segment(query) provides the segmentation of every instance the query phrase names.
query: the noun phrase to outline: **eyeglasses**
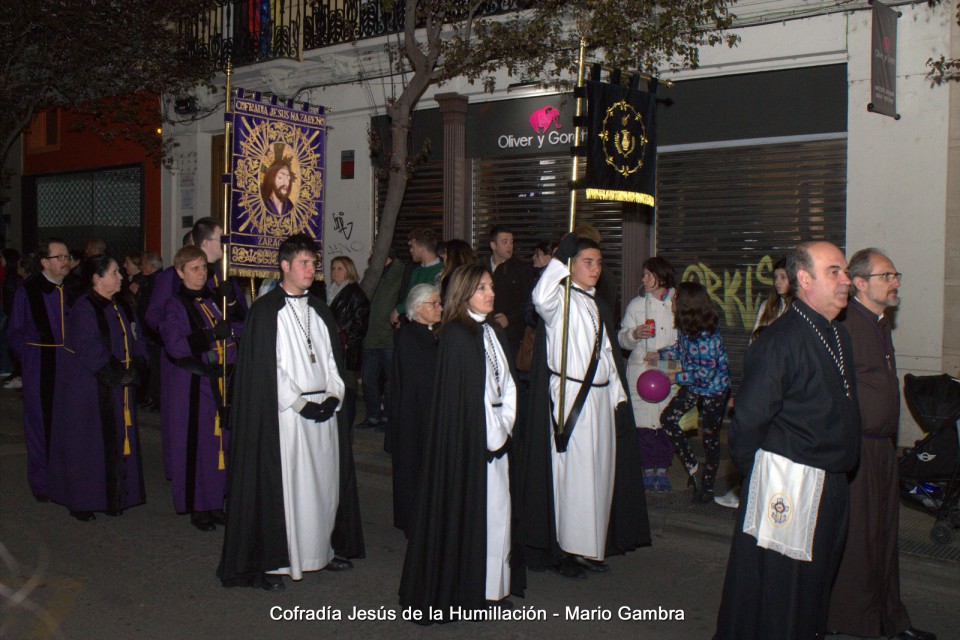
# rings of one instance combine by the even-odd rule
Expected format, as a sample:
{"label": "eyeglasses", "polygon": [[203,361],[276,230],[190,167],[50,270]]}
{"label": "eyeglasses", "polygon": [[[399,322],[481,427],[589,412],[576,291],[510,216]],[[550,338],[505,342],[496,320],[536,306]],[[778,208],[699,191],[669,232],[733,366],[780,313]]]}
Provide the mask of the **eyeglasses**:
{"label": "eyeglasses", "polygon": [[892,272],[887,272],[883,273],[869,274],[864,278],[868,279],[873,277],[877,277],[886,282],[892,282],[895,280],[902,282],[903,274],[899,272],[894,273]]}
{"label": "eyeglasses", "polygon": [[70,259],[70,256],[67,254],[59,254],[61,255],[56,255],[47,257],[46,259],[51,260],[56,260],[62,262],[64,262]]}
{"label": "eyeglasses", "polygon": [[438,301],[425,301],[421,304],[428,305],[429,305],[435,308],[439,308],[442,307],[442,303]]}

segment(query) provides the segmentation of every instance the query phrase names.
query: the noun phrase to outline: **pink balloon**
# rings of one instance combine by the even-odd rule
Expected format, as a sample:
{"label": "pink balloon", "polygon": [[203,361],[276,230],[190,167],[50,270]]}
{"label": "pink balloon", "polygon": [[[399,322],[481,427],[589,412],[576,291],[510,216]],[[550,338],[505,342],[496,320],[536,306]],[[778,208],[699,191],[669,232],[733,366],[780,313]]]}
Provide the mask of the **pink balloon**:
{"label": "pink balloon", "polygon": [[642,373],[637,380],[637,391],[640,397],[645,401],[652,403],[658,403],[664,400],[670,394],[671,383],[668,377],[661,371],[657,369],[650,369]]}

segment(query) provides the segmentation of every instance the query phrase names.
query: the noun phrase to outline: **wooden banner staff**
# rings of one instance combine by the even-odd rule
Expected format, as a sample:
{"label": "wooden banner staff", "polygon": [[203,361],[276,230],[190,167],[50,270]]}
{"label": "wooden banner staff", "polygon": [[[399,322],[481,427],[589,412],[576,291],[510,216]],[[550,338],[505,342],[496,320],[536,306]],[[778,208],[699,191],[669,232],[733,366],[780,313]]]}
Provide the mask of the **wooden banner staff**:
{"label": "wooden banner staff", "polygon": [[[566,428],[565,421],[565,397],[567,354],[567,349],[569,334],[569,316],[570,290],[573,273],[565,282],[560,367],[560,382],[558,402],[558,434],[562,436]],[[574,153],[572,162],[568,233],[573,233],[575,228],[576,208],[576,190],[572,187],[578,177],[580,156]],[[584,96],[578,95],[576,102],[576,109],[574,145],[580,145],[581,135],[581,128],[580,122],[583,111]],[[585,49],[586,45],[585,38],[581,38],[580,43],[578,69],[577,86],[581,93],[584,84]],[[567,270],[571,273],[574,256],[567,259]]]}
{"label": "wooden banner staff", "polygon": [[[230,241],[230,212],[231,182],[228,178],[230,173],[231,136],[232,120],[232,89],[231,85],[232,73],[232,60],[228,56],[225,72],[225,123],[224,134],[222,188],[223,204],[222,208],[223,216],[223,237],[227,240],[222,246],[221,283],[228,282],[229,251]],[[223,358],[221,377],[221,382],[223,386],[223,405],[229,405],[228,397],[227,372],[227,338],[221,341],[221,351]],[[224,321],[228,321],[229,307],[228,298],[225,293],[222,299],[222,317]],[[239,305],[239,300],[234,303]]]}

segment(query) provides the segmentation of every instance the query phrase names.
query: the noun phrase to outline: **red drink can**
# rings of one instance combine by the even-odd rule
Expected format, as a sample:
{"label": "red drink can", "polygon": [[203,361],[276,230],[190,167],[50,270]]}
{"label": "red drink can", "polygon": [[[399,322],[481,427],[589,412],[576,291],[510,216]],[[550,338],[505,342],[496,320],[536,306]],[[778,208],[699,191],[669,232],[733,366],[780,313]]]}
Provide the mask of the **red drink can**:
{"label": "red drink can", "polygon": [[650,326],[651,331],[650,336],[653,337],[655,336],[656,327],[655,326],[655,320],[651,319],[647,319],[645,323],[646,325]]}

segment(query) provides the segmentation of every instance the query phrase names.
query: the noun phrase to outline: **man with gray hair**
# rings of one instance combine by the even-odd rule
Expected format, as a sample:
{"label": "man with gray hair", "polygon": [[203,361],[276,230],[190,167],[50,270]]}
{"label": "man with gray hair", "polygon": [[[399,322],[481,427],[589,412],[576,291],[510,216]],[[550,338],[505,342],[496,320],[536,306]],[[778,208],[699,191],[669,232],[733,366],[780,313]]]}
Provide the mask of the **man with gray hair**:
{"label": "man with gray hair", "polygon": [[848,304],[847,264],[841,249],[827,242],[809,242],[798,245],[787,258],[786,271],[797,295],[792,306],[751,345],[745,356],[744,373],[729,434],[730,452],[749,489],[739,507],[714,640],[806,640],[822,637],[826,627],[831,582],[842,550],[848,519],[847,475],[857,464],[860,436],[852,346],[847,332],[835,319]]}
{"label": "man with gray hair", "polygon": [[848,272],[853,288],[843,325],[849,332],[852,342],[862,431],[860,463],[850,480],[850,523],[845,547],[832,591],[828,623],[828,630],[855,636],[875,637],[883,635],[908,640],[936,640],[934,634],[912,628],[907,611],[900,598],[898,535],[899,513],[897,459],[895,446],[900,414],[900,390],[891,333],[893,309],[899,305],[899,291],[902,276],[889,258],[874,247],[856,252],[849,262]]}

